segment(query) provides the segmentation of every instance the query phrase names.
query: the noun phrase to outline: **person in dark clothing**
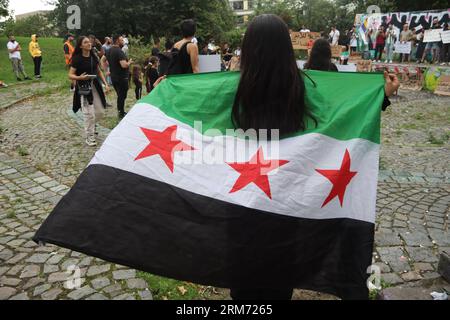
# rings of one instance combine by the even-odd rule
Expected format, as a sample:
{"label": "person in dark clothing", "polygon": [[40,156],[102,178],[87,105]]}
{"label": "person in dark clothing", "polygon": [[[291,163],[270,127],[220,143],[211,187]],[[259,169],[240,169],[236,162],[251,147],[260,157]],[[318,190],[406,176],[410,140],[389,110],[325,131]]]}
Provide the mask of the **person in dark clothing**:
{"label": "person in dark clothing", "polygon": [[305,69],[325,71],[330,71],[337,72],[338,70],[337,66],[333,63],[331,61],[332,56],[332,52],[330,44],[327,40],[319,39],[315,41],[308,60],[304,67]]}
{"label": "person in dark clothing", "polygon": [[[308,61],[304,67],[305,69],[321,71],[326,71],[337,72],[339,71],[336,65],[331,62],[331,55],[332,57],[331,48],[329,42],[323,39],[320,39],[315,42]],[[382,110],[385,111],[391,104],[390,100],[386,96],[382,106]]]}
{"label": "person in dark clothing", "polygon": [[87,146],[96,146],[95,131],[96,123],[103,117],[106,106],[106,99],[101,85],[98,79],[101,79],[107,91],[110,89],[103,74],[100,70],[98,57],[94,54],[91,42],[88,37],[79,37],[71,62],[69,74],[69,79],[76,82],[76,87],[74,96],[73,110],[76,114],[81,108],[84,116],[86,139]]}
{"label": "person in dark clothing", "polygon": [[225,70],[229,70],[231,60],[233,57],[233,52],[228,43],[227,42],[224,46],[223,51],[223,63],[225,67]]}
{"label": "person in dark clothing", "polygon": [[[450,43],[442,43],[442,47],[441,51],[440,58],[441,65],[449,64],[450,62]],[[444,33],[446,31],[449,31],[449,27],[448,23],[445,23],[443,29]]]}
{"label": "person in dark clothing", "polygon": [[[273,15],[262,15],[255,17],[248,26],[243,42],[242,49],[239,85],[235,96],[231,115],[231,119],[235,129],[244,131],[251,130],[278,130],[280,136],[287,136],[307,129],[307,118],[314,118],[306,102],[306,88],[304,78],[298,68],[287,24],[280,17]],[[295,283],[286,283],[270,286],[265,284],[264,279],[254,279],[253,283],[261,284],[254,286],[237,285],[231,289],[231,297],[235,300],[291,300]],[[391,96],[399,87],[399,82],[396,76],[385,73],[385,96]],[[263,265],[255,265],[255,273],[262,274],[266,269],[277,268],[281,265],[290,263],[287,259],[283,261],[274,258],[271,263]],[[363,293],[357,289],[350,288],[345,294],[349,298],[368,299],[368,291]],[[236,273],[230,273],[230,277],[240,278],[239,262],[244,258],[239,256],[232,262],[236,267]],[[250,247],[258,246],[259,242],[251,243],[247,237],[244,243]],[[372,256],[370,251],[366,259],[371,262]],[[279,230],[274,226],[272,231],[275,235]],[[284,256],[289,257],[291,252],[283,252]],[[288,234],[284,233],[287,242],[290,238]],[[165,80],[159,79],[155,86]],[[330,70],[330,62],[325,66]],[[235,232],[236,236],[241,233]],[[271,64],[271,68],[266,67]]]}
{"label": "person in dark clothing", "polygon": [[386,34],[383,26],[380,26],[380,27],[377,33],[376,37],[375,56],[374,60],[378,60],[378,62],[381,62],[383,53],[385,47],[386,41]]}
{"label": "person in dark clothing", "polygon": [[[423,63],[426,59],[427,56],[430,52],[432,55],[432,59],[431,63],[435,63],[439,61],[440,55],[441,46],[442,42],[438,41],[440,42],[428,42],[426,45],[421,61]],[[432,25],[429,30],[433,30],[442,29],[439,19],[435,18],[433,21]]]}
{"label": "person in dark clothing", "polygon": [[417,46],[416,57],[415,55],[416,61],[418,61],[420,64],[423,54],[424,54],[427,43],[425,43],[423,42],[424,38],[424,34],[425,30],[423,29],[421,29],[419,33],[418,33],[416,37],[417,42]]}
{"label": "person in dark clothing", "polygon": [[170,65],[172,60],[172,51],[174,44],[171,40],[167,40],[165,44],[165,51],[164,53],[160,53],[156,56],[159,60],[159,64],[158,73],[162,76],[167,75],[169,70]]}
{"label": "person in dark clothing", "polygon": [[142,97],[143,82],[142,77],[142,71],[140,66],[136,65],[133,68],[132,72],[132,76],[133,82],[135,86],[135,94],[136,100],[140,100]]}
{"label": "person in dark clothing", "polygon": [[119,119],[123,119],[126,115],[125,108],[125,103],[127,96],[129,88],[129,70],[130,66],[133,62],[131,58],[129,61],[122,49],[124,45],[124,40],[122,36],[117,35],[113,37],[113,45],[107,53],[102,59],[106,58],[109,64],[113,86],[117,94],[117,106],[119,115]]}
{"label": "person in dark clothing", "polygon": [[146,71],[146,84],[147,92],[150,93],[154,88],[155,82],[159,79],[160,75],[158,72],[159,62],[157,57],[151,57]]}
{"label": "person in dark clothing", "polygon": [[[241,74],[232,112],[232,117],[235,127],[244,130],[279,129],[281,135],[287,135],[306,130],[306,120],[311,114],[306,103],[306,89],[303,77],[297,67],[295,56],[290,37],[288,27],[282,19],[274,15],[263,15],[254,18],[248,27],[242,44]],[[252,288],[241,287],[231,288],[231,297],[235,300],[291,300],[294,288],[285,287],[271,288],[264,287],[264,279],[260,279],[261,286]],[[385,92],[388,97],[399,88],[398,77],[385,73]],[[328,70],[332,68],[327,51],[326,56],[328,60],[322,57],[320,65]],[[278,61],[270,68],[264,68],[273,61]],[[265,265],[257,267],[269,269],[275,266]],[[315,64],[316,59],[312,58],[310,64]],[[274,265],[284,262],[274,261]],[[319,42],[318,47],[324,47]],[[289,252],[285,252],[286,256],[289,256]],[[274,46],[278,50],[273,50]],[[286,240],[289,241],[288,234]],[[276,232],[275,226],[273,232]]]}
{"label": "person in dark clothing", "polygon": [[193,41],[196,31],[196,25],[195,21],[190,19],[182,22],[181,27],[183,39],[175,44],[172,53],[172,61],[169,70],[168,74],[172,75],[175,74],[180,74],[199,73],[199,50],[197,44],[193,43]]}

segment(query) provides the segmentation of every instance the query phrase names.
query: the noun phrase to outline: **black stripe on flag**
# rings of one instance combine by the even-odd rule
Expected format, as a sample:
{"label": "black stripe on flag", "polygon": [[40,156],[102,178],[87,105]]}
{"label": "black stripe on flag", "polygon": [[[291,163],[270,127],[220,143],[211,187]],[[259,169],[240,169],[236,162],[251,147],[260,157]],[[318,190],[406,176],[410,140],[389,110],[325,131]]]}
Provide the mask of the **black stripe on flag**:
{"label": "black stripe on flag", "polygon": [[162,276],[204,285],[227,288],[301,288],[333,294],[345,299],[368,299],[367,281],[367,268],[371,264],[374,239],[374,224],[348,219],[311,220],[285,216],[247,208],[195,194],[148,178],[102,165],[94,165],[87,168],[74,187],[61,201],[34,237],[34,241],[53,244],[115,263]]}

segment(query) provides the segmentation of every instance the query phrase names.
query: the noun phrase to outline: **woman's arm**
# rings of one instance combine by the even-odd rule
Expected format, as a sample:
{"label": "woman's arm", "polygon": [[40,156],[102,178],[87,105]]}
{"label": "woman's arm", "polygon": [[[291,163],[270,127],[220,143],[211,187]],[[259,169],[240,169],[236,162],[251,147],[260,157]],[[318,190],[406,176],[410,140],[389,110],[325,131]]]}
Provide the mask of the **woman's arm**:
{"label": "woman's arm", "polygon": [[69,79],[71,80],[78,81],[89,80],[89,79],[86,73],[81,74],[83,75],[77,76],[76,73],[77,68],[76,70],[74,67],[71,67],[69,71]]}
{"label": "woman's arm", "polygon": [[194,44],[189,44],[187,49],[190,56],[193,73],[199,73],[199,55],[198,46]]}
{"label": "woman's arm", "polygon": [[400,87],[400,83],[398,77],[394,74],[389,74],[389,73],[385,71],[384,73],[385,81],[385,93],[388,98],[398,91]]}
{"label": "woman's arm", "polygon": [[385,82],[385,96],[382,107],[382,110],[385,111],[391,104],[389,97],[399,90],[400,84],[398,77],[394,74],[389,74],[388,72],[384,72]]}
{"label": "woman's arm", "polygon": [[103,73],[100,67],[100,65],[97,66],[97,71],[98,75],[107,89],[107,91],[109,90],[109,86]]}

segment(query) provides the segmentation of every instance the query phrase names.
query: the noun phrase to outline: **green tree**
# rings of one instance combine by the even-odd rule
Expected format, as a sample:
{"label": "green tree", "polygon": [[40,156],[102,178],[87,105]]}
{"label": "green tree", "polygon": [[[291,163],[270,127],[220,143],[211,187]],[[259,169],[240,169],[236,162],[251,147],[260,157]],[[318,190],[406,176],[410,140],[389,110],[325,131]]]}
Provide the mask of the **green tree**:
{"label": "green tree", "polygon": [[392,0],[393,3],[397,11],[409,12],[413,11],[434,10],[438,10],[442,9],[445,10],[450,7],[448,0]]}
{"label": "green tree", "polygon": [[69,30],[81,34],[93,33],[100,37],[117,33],[126,33],[135,37],[141,37],[148,42],[155,37],[171,37],[179,34],[179,25],[182,20],[190,18],[195,19],[198,24],[198,35],[205,38],[214,37],[219,40],[226,32],[231,30],[235,24],[235,19],[227,0],[218,0],[214,1],[206,0],[125,0],[118,1],[100,0],[58,0],[54,2],[56,9],[51,16],[58,28],[60,33],[66,33],[67,7],[71,5],[78,5],[81,10],[81,30]]}
{"label": "green tree", "polygon": [[291,6],[292,1],[279,1],[261,0],[256,1],[254,17],[263,14],[275,14],[282,18],[289,27],[293,29],[297,29],[298,25],[296,24],[295,13]]}
{"label": "green tree", "polygon": [[8,16],[9,12],[8,11],[9,0],[0,0],[0,17],[4,17]]}
{"label": "green tree", "polygon": [[292,29],[299,30],[303,24],[308,27],[311,31],[327,31],[331,26],[339,21],[337,6],[334,0],[305,0],[301,1],[297,0],[273,1],[269,0],[258,0],[256,4],[255,15],[270,13],[279,15],[288,25]]}
{"label": "green tree", "polygon": [[15,21],[11,16],[4,24],[4,35],[13,34],[17,36],[29,36],[33,34],[37,34],[41,37],[50,37],[55,35],[55,30],[49,21],[46,16],[40,15],[34,15],[18,21]]}

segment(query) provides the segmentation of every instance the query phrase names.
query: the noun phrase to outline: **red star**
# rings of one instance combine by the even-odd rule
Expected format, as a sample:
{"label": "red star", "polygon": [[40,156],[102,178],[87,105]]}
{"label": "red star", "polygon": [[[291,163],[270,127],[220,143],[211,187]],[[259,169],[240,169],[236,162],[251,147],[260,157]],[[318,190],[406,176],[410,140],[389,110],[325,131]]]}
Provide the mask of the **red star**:
{"label": "red star", "polygon": [[332,182],[333,188],[330,194],[322,206],[322,208],[324,207],[334,199],[339,196],[341,207],[343,207],[344,199],[347,188],[351,181],[357,174],[357,172],[350,172],[351,160],[350,155],[348,150],[346,150],[345,154],[340,170],[315,170],[324,176]]}
{"label": "red star", "polygon": [[150,143],[139,155],[135,160],[136,161],[149,157],[156,155],[159,155],[166,164],[172,173],[174,172],[174,158],[175,152],[191,151],[196,149],[188,145],[181,141],[176,138],[177,130],[177,126],[173,126],[169,127],[162,132],[155,131],[149,129],[141,128],[142,131],[146,136],[150,142]]}
{"label": "red star", "polygon": [[290,162],[289,161],[283,160],[268,160],[264,159],[263,149],[260,148],[255,156],[249,162],[245,163],[227,163],[235,170],[241,174],[230,193],[234,193],[241,190],[253,182],[257,186],[271,199],[272,199],[268,174],[272,171]]}

